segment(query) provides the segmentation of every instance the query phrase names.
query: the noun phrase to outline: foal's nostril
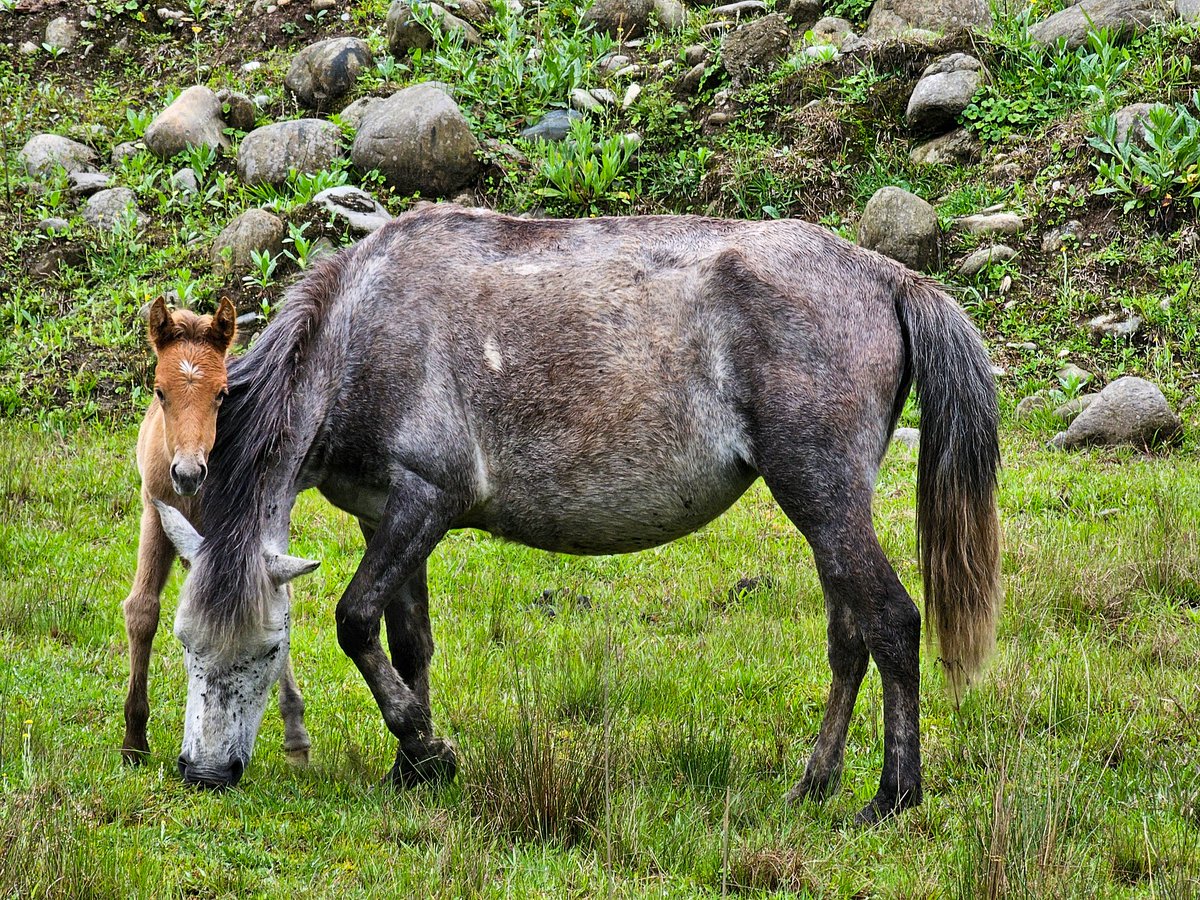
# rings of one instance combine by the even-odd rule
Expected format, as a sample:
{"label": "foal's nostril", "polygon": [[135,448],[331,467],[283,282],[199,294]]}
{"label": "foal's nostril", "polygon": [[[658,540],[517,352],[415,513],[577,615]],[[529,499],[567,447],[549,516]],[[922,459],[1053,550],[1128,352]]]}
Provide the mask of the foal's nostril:
{"label": "foal's nostril", "polygon": [[205,464],[201,464],[199,470],[198,483],[202,483],[205,479],[207,474],[207,467]]}
{"label": "foal's nostril", "polygon": [[170,474],[173,481],[178,482],[180,477],[178,464],[173,463],[170,468]]}

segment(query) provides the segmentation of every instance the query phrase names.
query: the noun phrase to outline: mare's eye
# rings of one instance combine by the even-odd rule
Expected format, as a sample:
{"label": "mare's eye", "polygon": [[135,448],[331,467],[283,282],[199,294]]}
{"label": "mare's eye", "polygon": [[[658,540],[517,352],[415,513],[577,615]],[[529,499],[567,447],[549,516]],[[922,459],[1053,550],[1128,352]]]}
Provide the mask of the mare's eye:
{"label": "mare's eye", "polygon": [[216,396],[214,401],[215,407],[220,407],[223,402],[227,397],[229,392],[227,388],[223,388]]}

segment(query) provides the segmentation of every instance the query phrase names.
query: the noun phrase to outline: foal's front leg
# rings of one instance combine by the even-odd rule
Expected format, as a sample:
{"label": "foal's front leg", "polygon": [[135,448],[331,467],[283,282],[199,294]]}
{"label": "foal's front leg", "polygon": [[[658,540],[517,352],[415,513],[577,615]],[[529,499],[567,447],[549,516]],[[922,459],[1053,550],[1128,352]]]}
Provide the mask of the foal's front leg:
{"label": "foal's front leg", "polygon": [[[404,588],[417,576],[426,559],[467,504],[410,472],[396,482],[384,510],[380,525],[369,538],[365,554],[336,611],[339,643],[361,672],[377,702],[387,726],[400,742],[390,778],[397,787],[408,787],[427,781],[453,778],[456,771],[455,755],[449,743],[433,735],[428,710],[427,687],[408,684],[383,650],[380,640],[380,621],[387,607],[395,601],[412,603],[413,593]],[[415,609],[402,613],[389,613],[389,624],[400,614],[412,619]]]}
{"label": "foal's front leg", "polygon": [[123,605],[130,657],[130,675],[124,708],[125,732],[121,753],[127,762],[138,765],[149,755],[147,727],[149,713],[148,692],[148,669],[152,646],[160,615],[160,596],[168,578],[175,555],[174,547],[163,531],[157,513],[147,495],[143,493],[143,508],[138,549],[138,561],[133,586]]}

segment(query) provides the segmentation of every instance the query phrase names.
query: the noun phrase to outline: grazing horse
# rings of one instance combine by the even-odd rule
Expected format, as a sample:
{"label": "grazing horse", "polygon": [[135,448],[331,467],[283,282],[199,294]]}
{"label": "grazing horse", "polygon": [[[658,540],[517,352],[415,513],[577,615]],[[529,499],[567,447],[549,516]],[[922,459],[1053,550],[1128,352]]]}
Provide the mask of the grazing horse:
{"label": "grazing horse", "polygon": [[[816,747],[791,798],[828,796],[840,779],[848,724],[870,656],[877,664],[884,690],[884,764],[879,789],[858,819],[867,824],[922,801],[918,714],[920,614],[879,547],[871,519],[876,474],[913,381],[922,405],[917,521],[927,606],[949,683],[958,692],[979,672],[993,645],[998,602],[997,409],[992,370],[978,334],[966,316],[932,281],[809,224],[674,217],[528,221],[441,204],[411,211],[321,264],[288,294],[284,307],[250,352],[232,363],[199,533],[176,514],[163,524],[192,567],[180,599],[174,631],[186,648],[189,688],[180,768],[187,782],[236,783],[250,757],[270,684],[288,653],[287,581],[317,564],[287,556],[289,517],[298,492],[313,487],[358,519],[367,538],[366,551],[335,612],[338,641],[364,677],[399,747],[389,778],[399,787],[454,776],[453,747],[433,734],[429,698],[430,630],[425,561],[449,529],[471,527],[550,551],[585,554],[631,553],[696,531],[726,509],[759,477],[811,546],[826,601],[832,687]],[[386,621],[390,660],[380,642],[380,620]]]}
{"label": "grazing horse", "polygon": [[[125,706],[126,729],[122,749],[125,760],[137,764],[149,754],[146,730],[149,712],[147,688],[149,658],[160,614],[160,597],[176,553],[163,531],[157,504],[168,504],[189,521],[198,521],[200,510],[200,491],[206,476],[208,458],[215,440],[218,411],[227,392],[226,354],[236,333],[236,311],[231,301],[223,298],[215,315],[199,316],[187,310],[169,311],[161,296],[150,306],[147,336],[156,355],[154,398],[140,426],[137,448],[137,462],[142,481],[141,495],[143,507],[136,573],[132,590],[123,605],[130,653],[130,678]],[[285,749],[292,761],[305,762],[310,742],[303,723],[303,702],[288,663],[280,676],[280,705],[285,723]]]}

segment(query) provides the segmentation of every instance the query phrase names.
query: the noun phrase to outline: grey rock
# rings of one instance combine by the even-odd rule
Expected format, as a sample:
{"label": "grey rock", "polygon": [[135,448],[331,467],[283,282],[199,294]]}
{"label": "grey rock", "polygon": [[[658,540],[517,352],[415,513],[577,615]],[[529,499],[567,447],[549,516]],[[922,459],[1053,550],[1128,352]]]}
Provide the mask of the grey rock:
{"label": "grey rock", "polygon": [[1026,220],[1015,214],[1002,212],[967,216],[956,219],[956,225],[967,233],[979,235],[1002,235],[1011,236],[1021,233],[1027,226]]}
{"label": "grey rock", "polygon": [[144,223],[145,217],[137,206],[135,192],[124,186],[102,190],[89,197],[82,211],[82,216],[86,224],[103,231],[112,231],[123,221],[132,215],[139,225]]}
{"label": "grey rock", "polygon": [[302,119],[275,123],[253,130],[243,139],[237,153],[237,167],[240,178],[248,184],[270,183],[279,184],[285,182],[291,169],[304,173],[314,173],[327,168],[342,155],[340,130],[333,122],[317,119]]}
{"label": "grey rock", "polygon": [[36,135],[26,142],[18,156],[29,174],[35,178],[44,178],[50,175],[60,166],[68,173],[94,171],[98,156],[90,147],[59,135],[43,133]]}
{"label": "grey rock", "polygon": [[1061,421],[1069,423],[1091,405],[1099,395],[1094,393],[1077,396],[1054,408],[1052,415]]}
{"label": "grey rock", "polygon": [[363,97],[346,106],[339,114],[339,118],[354,131],[358,130],[369,106],[376,102],[380,98],[370,97]]}
{"label": "grey rock", "polygon": [[922,165],[966,165],[978,162],[981,156],[982,148],[977,138],[965,128],[958,128],[950,132],[914,147],[910,153],[910,161]]}
{"label": "grey rock", "polygon": [[1146,125],[1151,111],[1163,104],[1147,103],[1138,103],[1124,106],[1114,113],[1116,128],[1116,141],[1118,145],[1131,141],[1144,147],[1146,139]]}
{"label": "grey rock", "polygon": [[642,88],[640,84],[634,83],[627,86],[621,101],[621,109],[628,109],[634,104],[642,92]]}
{"label": "grey rock", "polygon": [[1128,445],[1140,448],[1147,448],[1173,441],[1182,434],[1182,423],[1154,383],[1134,376],[1126,376],[1116,380],[1103,389],[1089,405],[1074,420],[1066,431],[1056,435],[1052,442],[1054,446],[1068,450],[1091,446],[1111,446]]}
{"label": "grey rock", "polygon": [[1191,23],[1200,22],[1200,0],[1175,0],[1175,11],[1177,16],[1185,22]]}
{"label": "grey rock", "polygon": [[359,73],[373,63],[372,53],[365,41],[352,37],[335,37],[304,46],[293,58],[284,82],[285,86],[303,107],[315,110],[328,109],[332,103],[346,94],[354,87]]}
{"label": "grey rock", "polygon": [[1043,235],[1041,246],[1043,253],[1050,254],[1057,253],[1070,242],[1078,240],[1078,230],[1083,226],[1079,220],[1071,220],[1064,224],[1051,229]]}
{"label": "grey rock", "polygon": [[46,279],[51,278],[63,268],[73,268],[81,266],[86,260],[86,254],[82,246],[74,244],[50,247],[34,262],[30,269],[30,274],[37,278]]}
{"label": "grey rock", "polygon": [[1087,327],[1092,338],[1097,340],[1106,336],[1119,337],[1131,337],[1141,328],[1142,320],[1139,316],[1134,315],[1130,316],[1113,312],[1099,315],[1089,320]]}
{"label": "grey rock", "polygon": [[994,262],[1003,261],[1013,258],[1017,253],[1014,249],[1005,245],[1001,244],[978,249],[965,258],[958,267],[958,275],[965,277],[973,277]]}
{"label": "grey rock", "polygon": [[722,48],[722,59],[726,70],[737,83],[751,81],[755,76],[769,72],[781,58],[785,56],[790,46],[792,36],[783,14],[775,13],[739,27],[724,37]]}
{"label": "grey rock", "polygon": [[77,24],[64,17],[58,17],[47,24],[45,31],[45,43],[51,46],[69,50],[75,45],[80,33]]}
{"label": "grey rock", "polygon": [[212,260],[214,269],[221,277],[249,270],[253,264],[252,252],[269,252],[274,256],[282,252],[285,227],[282,220],[268,211],[261,209],[249,209],[227,224],[215,240],[212,249]]}
{"label": "grey rock", "polygon": [[982,80],[982,66],[978,60],[966,54],[954,53],[940,59],[927,68],[911,94],[906,113],[907,124],[913,133],[925,135],[946,133],[955,127],[957,118],[970,103]]}
{"label": "grey rock", "polygon": [[580,88],[571,90],[569,98],[572,108],[584,113],[598,112],[603,109],[603,105],[587,91]]}
{"label": "grey rock", "polygon": [[471,24],[451,13],[439,4],[420,0],[393,0],[388,13],[385,25],[389,49],[394,56],[400,57],[415,49],[426,50],[433,46],[433,35],[414,13],[413,6],[417,6],[423,15],[432,15],[445,33],[459,32],[467,43],[474,45],[480,42],[479,34]]}
{"label": "grey rock", "polygon": [[585,24],[592,24],[595,30],[616,38],[639,38],[646,32],[654,6],[653,0],[596,0],[580,20]]}
{"label": "grey rock", "polygon": [[256,107],[254,101],[246,94],[227,89],[223,89],[217,92],[216,97],[222,108],[224,120],[228,126],[239,131],[248,132],[254,128],[256,117]]}
{"label": "grey rock", "polygon": [[681,78],[679,83],[679,87],[682,92],[688,94],[695,94],[700,90],[704,82],[707,70],[707,65],[703,62],[699,62],[690,68]]}
{"label": "grey rock", "polygon": [[854,35],[852,23],[842,17],[828,16],[818,20],[811,29],[813,36],[814,44],[832,45],[841,48],[846,41]]}
{"label": "grey rock", "polygon": [[693,44],[685,48],[683,52],[683,59],[685,64],[689,66],[694,66],[708,61],[710,54],[709,48],[701,44]]}
{"label": "grey rock", "polygon": [[370,233],[376,230],[392,218],[385,208],[373,197],[361,189],[351,186],[341,186],[323,190],[313,198],[313,203],[338,219],[342,220],[352,231],[363,234]]}
{"label": "grey rock", "polygon": [[135,156],[139,153],[145,151],[146,147],[142,141],[132,141],[128,142],[123,142],[114,146],[110,157],[112,165],[119,166],[124,160]]}
{"label": "grey rock", "polygon": [[101,145],[111,140],[111,131],[106,126],[96,123],[75,123],[68,127],[65,135],[75,141],[83,143],[96,149]]}
{"label": "grey rock", "polygon": [[58,217],[49,217],[39,221],[37,226],[38,230],[47,233],[62,232],[67,230],[69,226],[68,220]]}
{"label": "grey rock", "polygon": [[221,151],[230,147],[228,138],[224,134],[225,123],[221,115],[221,104],[213,91],[206,87],[198,85],[188,88],[153,120],[144,133],[143,140],[150,152],[161,159],[168,159],[192,146],[208,146]]}
{"label": "grey rock", "polygon": [[520,133],[521,137],[530,140],[560,141],[566,138],[573,122],[583,118],[582,114],[574,110],[555,109],[549,112],[535,124],[524,129]]}
{"label": "grey rock", "polygon": [[1023,398],[1018,403],[1015,409],[1015,414],[1018,419],[1023,419],[1027,418],[1035,412],[1047,409],[1050,405],[1050,400],[1045,392],[1040,391]]}
{"label": "grey rock", "polygon": [[673,31],[683,28],[686,24],[687,18],[687,9],[679,0],[653,0],[652,4],[654,15],[661,29]]}
{"label": "grey rock", "polygon": [[87,197],[111,186],[112,177],[106,173],[98,172],[72,172],[68,177],[68,189],[72,195]]}
{"label": "grey rock", "polygon": [[865,35],[870,40],[892,39],[904,36],[913,29],[919,29],[942,33],[963,29],[987,29],[992,21],[988,0],[876,0],[868,17],[868,25]]}
{"label": "grey rock", "polygon": [[189,196],[196,194],[199,190],[199,184],[195,172],[189,167],[185,167],[171,174],[169,181],[170,185],[184,195]]}
{"label": "grey rock", "polygon": [[910,449],[918,449],[920,441],[920,432],[918,428],[904,427],[896,429],[893,435],[893,443],[898,444]]}
{"label": "grey rock", "polygon": [[19,47],[19,51],[22,55],[31,56],[37,54],[41,48],[37,44],[31,41],[23,41]]}
{"label": "grey rock", "polygon": [[369,107],[354,142],[351,158],[360,170],[379,169],[388,184],[402,193],[418,192],[427,195],[446,195],[464,187],[475,179],[479,170],[478,143],[459,107],[442,88],[428,84],[417,84],[403,89]]}
{"label": "grey rock", "polygon": [[766,3],[761,0],[737,0],[739,1],[712,7],[709,11],[710,15],[715,18],[725,16],[740,16],[745,14],[765,12],[768,8]]}
{"label": "grey rock", "polygon": [[617,98],[614,92],[605,88],[593,88],[589,90],[591,96],[605,106],[615,106],[617,102]]}
{"label": "grey rock", "polygon": [[613,54],[606,57],[600,62],[599,66],[601,70],[610,74],[616,73],[630,66],[631,60],[629,56],[622,54]]}
{"label": "grey rock", "polygon": [[1084,385],[1093,380],[1093,374],[1072,363],[1069,363],[1060,368],[1056,374],[1060,383],[1067,384],[1073,382],[1077,385]]}
{"label": "grey rock", "polygon": [[795,26],[800,27],[815,22],[822,17],[822,0],[790,0],[786,12],[789,22]]}
{"label": "grey rock", "polygon": [[1065,39],[1067,48],[1074,49],[1086,43],[1088,32],[1105,28],[1121,37],[1145,32],[1151,25],[1166,23],[1170,15],[1170,8],[1164,0],[1082,0],[1036,23],[1029,28],[1029,35],[1041,44],[1048,46]]}
{"label": "grey rock", "polygon": [[866,204],[859,225],[858,236],[860,245],[878,251],[915,269],[929,271],[936,267],[939,254],[939,229],[937,216],[933,207],[923,199],[901,188],[889,186],[879,189]]}

